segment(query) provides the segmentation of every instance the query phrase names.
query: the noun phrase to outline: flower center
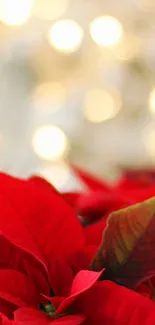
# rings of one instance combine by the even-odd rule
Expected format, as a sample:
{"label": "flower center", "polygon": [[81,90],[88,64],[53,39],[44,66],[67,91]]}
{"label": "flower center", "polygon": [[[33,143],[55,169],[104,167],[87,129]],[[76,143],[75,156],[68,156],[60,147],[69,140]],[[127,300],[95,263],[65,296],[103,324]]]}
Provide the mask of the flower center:
{"label": "flower center", "polygon": [[69,314],[72,314],[72,310],[71,309],[64,313],[57,315],[55,315],[56,309],[53,304],[48,304],[46,305],[40,304],[39,308],[40,310],[48,315],[54,319],[55,319],[65,316]]}

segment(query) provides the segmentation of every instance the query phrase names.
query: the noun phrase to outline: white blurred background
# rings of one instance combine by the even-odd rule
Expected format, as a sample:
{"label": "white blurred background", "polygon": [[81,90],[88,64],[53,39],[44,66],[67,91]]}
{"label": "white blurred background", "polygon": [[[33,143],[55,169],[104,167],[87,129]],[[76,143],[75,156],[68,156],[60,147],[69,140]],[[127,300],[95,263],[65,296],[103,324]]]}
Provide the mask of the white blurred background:
{"label": "white blurred background", "polygon": [[74,162],[79,166],[101,177],[113,180],[120,175],[121,167],[136,167],[151,166],[155,164],[155,0],[149,0],[10,0],[0,0],[0,169],[14,175],[25,177],[34,173],[43,175],[61,189],[69,189],[76,185],[70,174],[68,162]]}

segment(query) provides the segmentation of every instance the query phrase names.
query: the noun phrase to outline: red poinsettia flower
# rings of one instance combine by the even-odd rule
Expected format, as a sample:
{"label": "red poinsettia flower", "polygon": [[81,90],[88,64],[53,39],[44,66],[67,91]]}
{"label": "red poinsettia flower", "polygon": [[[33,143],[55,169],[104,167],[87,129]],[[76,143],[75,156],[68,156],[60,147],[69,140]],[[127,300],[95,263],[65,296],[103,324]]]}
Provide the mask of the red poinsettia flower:
{"label": "red poinsettia flower", "polygon": [[[83,231],[76,216],[68,204],[64,200],[60,194],[50,185],[42,179],[36,177],[29,180],[20,180],[1,173],[0,174],[0,205],[1,209],[0,226],[0,301],[1,311],[10,316],[15,307],[28,306],[36,307],[42,300],[40,294],[49,295],[50,287],[57,295],[65,295],[67,292],[77,271],[76,266],[81,260],[81,269],[84,262],[84,257],[77,260],[79,253],[83,249],[84,241]],[[59,282],[56,280],[60,274]]]}
{"label": "red poinsettia flower", "polygon": [[102,181],[77,167],[73,166],[72,167],[75,174],[81,181],[85,186],[87,188],[87,192],[81,193],[64,193],[64,196],[73,207],[85,220],[89,222],[96,221],[102,217],[106,214],[124,207],[135,203],[136,201],[127,196],[123,195],[123,197],[121,192],[115,190],[115,187],[107,184],[102,180]]}
{"label": "red poinsettia flower", "polygon": [[139,169],[128,169],[122,168],[123,172],[123,175],[120,181],[120,185],[124,187],[131,187],[133,188],[134,186],[141,187],[148,187],[155,184],[155,170],[145,168]]}
{"label": "red poinsettia flower", "polygon": [[122,194],[126,195],[132,199],[136,200],[136,202],[141,202],[146,199],[155,195],[155,171],[153,170],[142,169],[140,170],[124,170],[123,176],[121,180],[116,184],[115,189],[117,191]]}
{"label": "red poinsettia flower", "polygon": [[89,195],[83,195],[83,193],[69,193],[65,194],[66,198],[72,206],[86,218],[88,218],[88,221],[97,219],[104,215],[105,213],[113,211],[123,207],[123,205],[127,206],[144,200],[155,195],[155,170],[125,170],[122,177],[120,181],[115,184],[111,186],[104,181],[97,178],[84,171],[79,168],[72,166],[73,170],[77,176],[89,190]]}
{"label": "red poinsettia flower", "polygon": [[[2,320],[2,325],[49,325],[49,323],[67,325],[77,325],[82,323],[84,325],[103,325],[101,324],[110,325],[139,325],[137,324],[146,325],[154,325],[155,319],[155,306],[154,302],[140,295],[135,292],[123,287],[109,281],[95,282],[89,289],[76,296],[76,288],[71,297],[66,298],[65,300],[57,299],[57,311],[55,314],[55,318],[58,313],[62,313],[63,316],[52,321],[50,317],[34,309],[25,307],[17,310],[14,315],[15,324],[6,321],[6,318]],[[77,314],[71,315],[65,314],[70,308],[78,313]]]}
{"label": "red poinsettia flower", "polygon": [[85,238],[87,243],[93,245],[99,245],[101,241],[103,229],[105,228],[108,215],[113,211],[123,208],[135,203],[133,199],[126,197],[115,190],[104,182],[98,179],[86,172],[74,166],[72,166],[73,169],[78,178],[80,179],[88,190],[88,192],[84,193],[63,193],[64,197],[74,209],[76,213],[82,217],[82,224],[86,227],[84,228]]}
{"label": "red poinsettia flower", "polygon": [[[1,205],[0,232],[0,243],[1,247],[0,256],[0,320],[2,325],[46,325],[52,323],[71,325],[76,325],[80,324],[89,325],[103,324],[108,325],[135,325],[139,324],[146,325],[151,325],[155,323],[155,306],[153,301],[133,291],[106,280],[97,281],[101,276],[106,278],[109,270],[108,260],[113,271],[112,279],[121,284],[134,284],[139,279],[154,273],[154,261],[150,258],[153,254],[151,245],[154,227],[152,226],[154,221],[154,200],[136,207],[132,207],[133,214],[127,209],[118,212],[118,216],[120,227],[116,227],[115,218],[111,217],[112,221],[106,230],[109,239],[105,241],[104,250],[102,245],[93,260],[92,267],[102,267],[105,260],[106,270],[100,272],[84,270],[78,272],[84,265],[88,265],[88,261],[95,247],[85,245],[83,230],[77,218],[71,208],[57,191],[41,178],[34,178],[25,181],[16,179],[0,173],[0,199]],[[137,264],[133,279],[129,271],[134,266],[128,262],[124,268],[124,259],[120,267],[120,273],[113,267],[118,261],[118,253],[122,250],[124,254],[124,242],[130,246],[136,260],[130,261]],[[140,239],[145,252],[144,256],[138,255],[140,243],[137,247],[136,236]],[[141,228],[135,228],[138,222],[147,228],[145,235]],[[129,225],[129,234],[121,230],[126,229]],[[50,289],[55,292],[50,297]],[[115,240],[116,246],[116,252],[113,244]],[[113,250],[117,253],[114,259]],[[131,224],[127,223],[131,218]],[[140,262],[143,267],[139,268]]]}

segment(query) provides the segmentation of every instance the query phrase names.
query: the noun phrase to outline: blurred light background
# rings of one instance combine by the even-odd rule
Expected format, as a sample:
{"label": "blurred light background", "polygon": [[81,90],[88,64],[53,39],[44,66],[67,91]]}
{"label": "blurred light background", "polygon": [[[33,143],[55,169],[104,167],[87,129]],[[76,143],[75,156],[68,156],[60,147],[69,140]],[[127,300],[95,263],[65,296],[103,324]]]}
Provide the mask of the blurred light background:
{"label": "blurred light background", "polygon": [[114,181],[120,175],[121,167],[131,167],[140,168],[144,166],[154,166],[155,162],[155,0],[147,0],[78,0],[0,0],[0,168],[10,174],[25,177],[34,173],[42,175],[61,189],[66,190],[78,186],[70,170],[68,163],[72,162],[85,169],[110,181]]}

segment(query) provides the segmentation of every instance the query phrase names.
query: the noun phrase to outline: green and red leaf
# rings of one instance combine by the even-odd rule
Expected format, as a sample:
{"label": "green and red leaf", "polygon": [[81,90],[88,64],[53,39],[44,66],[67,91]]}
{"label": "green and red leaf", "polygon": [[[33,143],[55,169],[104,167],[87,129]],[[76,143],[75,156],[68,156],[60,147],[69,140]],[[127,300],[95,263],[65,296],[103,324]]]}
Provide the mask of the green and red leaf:
{"label": "green and red leaf", "polygon": [[110,215],[107,221],[107,227],[104,229],[102,242],[91,264],[90,269],[98,271],[104,267],[106,270],[104,274],[104,278],[110,279],[118,283],[129,287],[134,288],[144,280],[155,275],[155,197],[142,203],[131,206],[131,207],[114,212]]}

